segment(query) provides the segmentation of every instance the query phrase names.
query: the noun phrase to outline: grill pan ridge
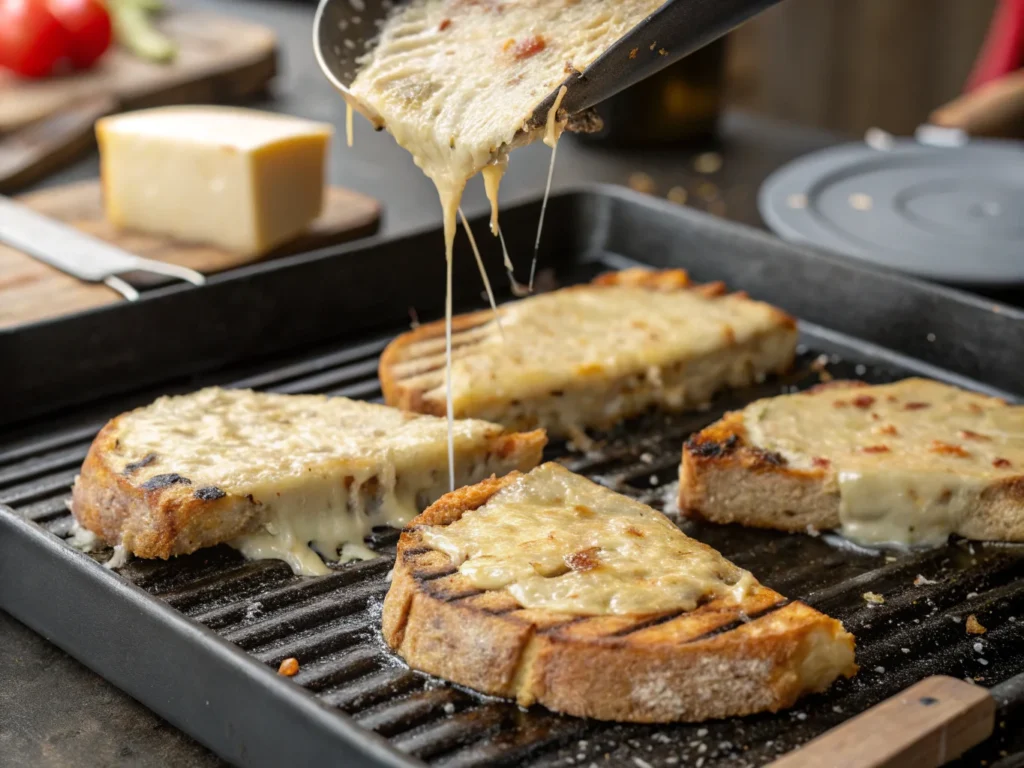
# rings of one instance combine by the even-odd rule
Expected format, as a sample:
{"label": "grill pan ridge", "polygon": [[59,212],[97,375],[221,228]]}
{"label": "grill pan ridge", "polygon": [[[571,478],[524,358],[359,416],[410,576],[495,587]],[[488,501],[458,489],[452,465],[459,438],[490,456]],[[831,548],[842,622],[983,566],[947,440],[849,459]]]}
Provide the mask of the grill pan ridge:
{"label": "grill pan ridge", "polygon": [[[784,712],[694,725],[646,726],[585,721],[488,698],[410,670],[386,648],[379,634],[380,611],[398,532],[377,529],[369,539],[382,558],[338,567],[327,577],[299,578],[279,561],[246,562],[230,548],[219,547],[170,561],[133,561],[115,573],[100,567],[110,550],[86,556],[64,544],[73,523],[64,502],[95,432],[107,417],[167,391],[186,391],[211,382],[287,393],[316,392],[380,400],[375,360],[393,333],[364,333],[305,352],[243,362],[19,427],[13,440],[0,444],[0,605],[233,763],[248,765],[304,764],[322,760],[345,765],[528,766],[757,766],[765,763],[930,674],[949,674],[990,687],[1024,670],[1024,546],[959,542],[934,550],[882,554],[842,545],[831,536],[793,535],[680,521],[683,530],[719,550],[771,588],[840,619],[857,638],[860,674]],[[999,350],[984,354],[980,308],[957,294],[908,282],[957,326],[915,356],[893,329],[895,351],[879,347],[870,332],[855,338],[842,330],[863,320],[801,325],[801,348],[793,374],[717,398],[708,411],[676,416],[648,414],[620,426],[586,453],[555,443],[545,457],[672,515],[681,445],[686,436],[751,399],[808,387],[827,375],[884,382],[916,373],[1014,396],[1012,371],[1002,369]],[[587,231],[553,239],[570,251],[548,255],[561,283],[578,282],[606,269],[634,265],[691,267],[700,280],[720,276],[764,299],[752,256],[762,251],[760,236],[688,215],[667,220],[678,240],[718,246],[708,264],[650,249],[649,236],[628,243],[621,218],[642,225],[668,216],[656,206],[618,194],[594,199],[570,220]],[[992,740],[959,761],[963,765],[993,764],[1024,748],[1017,717],[1005,716]],[[289,681],[273,673],[282,658],[298,657],[301,671]],[[983,637],[966,634],[964,622],[971,613],[989,630]],[[866,591],[883,595],[882,605],[864,600]],[[860,306],[836,307],[837,316],[859,312]]]}

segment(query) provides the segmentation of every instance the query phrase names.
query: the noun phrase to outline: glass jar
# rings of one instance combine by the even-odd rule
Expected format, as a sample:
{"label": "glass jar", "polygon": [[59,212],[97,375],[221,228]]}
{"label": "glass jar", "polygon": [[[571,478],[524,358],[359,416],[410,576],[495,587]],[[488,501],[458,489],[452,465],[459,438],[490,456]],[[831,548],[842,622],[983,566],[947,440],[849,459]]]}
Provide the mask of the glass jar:
{"label": "glass jar", "polygon": [[725,77],[726,38],[719,39],[600,104],[595,109],[604,121],[604,129],[592,134],[579,134],[578,138],[588,143],[621,146],[660,146],[706,140],[714,135],[722,109]]}

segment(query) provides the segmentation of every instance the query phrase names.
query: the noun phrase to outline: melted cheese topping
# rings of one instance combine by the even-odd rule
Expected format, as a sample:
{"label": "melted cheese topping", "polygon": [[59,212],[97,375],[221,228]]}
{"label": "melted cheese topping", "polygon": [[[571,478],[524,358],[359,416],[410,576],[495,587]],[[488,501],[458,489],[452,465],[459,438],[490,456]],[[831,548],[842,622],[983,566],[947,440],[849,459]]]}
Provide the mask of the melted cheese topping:
{"label": "melted cheese topping", "polygon": [[498,3],[492,0],[415,0],[403,6],[383,27],[380,40],[349,88],[361,111],[393,134],[398,143],[411,152],[417,165],[437,184],[443,200],[458,197],[467,180],[493,162],[500,165],[510,148],[556,132],[543,126],[521,133],[538,103],[562,83],[572,69],[583,70],[628,31],[662,4],[664,0],[517,0]]}
{"label": "melted cheese topping", "polygon": [[478,509],[469,511],[451,525],[421,528],[425,543],[447,554],[459,568],[459,572],[476,588],[488,590],[506,589],[523,607],[589,615],[612,614],[645,614],[692,610],[706,600],[724,596],[740,602],[756,582],[749,573],[731,564],[716,551],[686,536],[664,515],[642,504],[608,490],[550,462],[509,484]]}
{"label": "melted cheese topping", "polygon": [[[175,474],[187,479],[192,489],[211,488],[240,497],[249,497],[263,522],[260,530],[230,543],[249,557],[283,559],[298,573],[313,574],[329,572],[309,543],[326,559],[347,559],[370,554],[360,543],[375,525],[401,526],[444,492],[446,420],[406,413],[393,408],[345,399],[311,395],[280,395],[211,388],[183,397],[166,397],[121,418],[115,451],[137,487],[160,475]],[[454,445],[464,457],[457,476],[467,483],[502,469],[500,457],[481,457],[481,448],[503,429],[483,421],[457,421],[454,426]]]}
{"label": "melted cheese topping", "polygon": [[[340,464],[354,476],[378,474],[384,465],[402,469],[425,466],[444,467],[445,423],[442,419],[405,412],[382,405],[317,395],[284,395],[209,388],[187,396],[162,398],[121,418],[118,452],[129,461],[137,461],[152,453],[158,458],[131,475],[136,484],[171,470],[192,480],[194,486],[213,485],[231,494],[277,492],[283,478],[302,479],[312,473],[336,473]],[[500,434],[501,428],[487,422],[468,420],[455,424],[456,445],[460,450],[470,450],[486,438]]]}
{"label": "melted cheese topping", "polygon": [[837,473],[842,531],[849,539],[866,544],[934,545],[944,543],[950,534],[957,532],[962,515],[977,504],[983,490],[994,482],[1024,474],[1024,407],[1007,406],[1001,401],[925,379],[909,379],[890,385],[845,389],[828,389],[767,399],[751,404],[744,413],[744,423],[752,444],[781,454],[794,469],[831,468]]}
{"label": "melted cheese topping", "polygon": [[[782,315],[772,306],[734,295],[709,298],[691,290],[657,292],[634,286],[588,286],[558,291],[503,305],[500,309],[505,340],[492,325],[460,333],[453,363],[452,381],[456,413],[477,412],[489,405],[541,396],[583,385],[592,379],[613,380],[637,374],[657,386],[657,372],[661,367],[682,363],[752,339],[780,325]],[[410,346],[410,360],[395,368],[406,383],[434,385],[424,396],[437,402],[443,397],[442,383],[437,373],[417,374],[417,370],[440,363],[437,341],[427,340]]]}

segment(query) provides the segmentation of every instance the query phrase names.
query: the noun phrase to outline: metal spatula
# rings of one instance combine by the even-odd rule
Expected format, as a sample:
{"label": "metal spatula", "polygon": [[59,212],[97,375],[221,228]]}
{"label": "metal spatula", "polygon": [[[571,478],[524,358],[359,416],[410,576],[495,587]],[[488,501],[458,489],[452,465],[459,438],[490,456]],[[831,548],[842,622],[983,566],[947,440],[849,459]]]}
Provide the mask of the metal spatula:
{"label": "metal spatula", "polygon": [[[564,82],[568,90],[561,105],[569,116],[576,115],[671,64],[695,50],[711,42],[780,0],[668,0],[660,8],[639,24],[581,73],[572,73]],[[372,49],[383,22],[392,11],[404,3],[391,0],[320,0],[314,22],[313,43],[318,62],[328,78],[355,109],[360,107],[348,89],[359,69],[358,59]],[[530,122],[533,126],[543,124],[559,90],[555,90],[537,104]]]}
{"label": "metal spatula", "polygon": [[131,301],[139,298],[138,291],[118,275],[130,272],[142,271],[178,279],[202,286],[206,277],[194,270],[174,264],[139,257],[111,244],[44,216],[29,208],[8,198],[0,196],[0,241],[81,280],[89,282],[102,282]]}

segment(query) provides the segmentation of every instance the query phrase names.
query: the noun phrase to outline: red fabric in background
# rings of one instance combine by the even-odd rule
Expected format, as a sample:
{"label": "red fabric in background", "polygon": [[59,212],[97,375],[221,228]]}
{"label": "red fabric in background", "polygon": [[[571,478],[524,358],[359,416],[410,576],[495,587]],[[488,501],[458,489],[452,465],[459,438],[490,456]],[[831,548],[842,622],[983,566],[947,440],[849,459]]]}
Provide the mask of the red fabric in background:
{"label": "red fabric in background", "polygon": [[989,82],[1000,78],[1024,66],[1024,0],[1000,0],[989,28],[985,42],[968,80],[965,91],[970,92]]}

